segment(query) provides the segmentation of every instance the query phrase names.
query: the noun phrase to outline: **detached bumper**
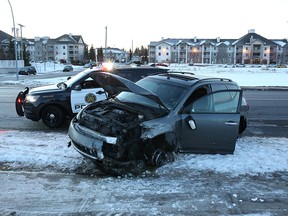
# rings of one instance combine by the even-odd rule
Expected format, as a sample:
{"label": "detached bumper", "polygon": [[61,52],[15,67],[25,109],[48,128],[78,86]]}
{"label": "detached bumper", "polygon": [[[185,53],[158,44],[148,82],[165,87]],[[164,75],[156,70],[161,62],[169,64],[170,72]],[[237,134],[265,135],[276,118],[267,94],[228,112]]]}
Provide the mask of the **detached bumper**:
{"label": "detached bumper", "polygon": [[97,132],[82,126],[73,120],[72,120],[69,127],[68,135],[70,138],[74,148],[77,151],[84,156],[93,160],[103,160],[104,157],[102,149],[103,143],[116,144],[118,138],[114,137],[105,136]]}

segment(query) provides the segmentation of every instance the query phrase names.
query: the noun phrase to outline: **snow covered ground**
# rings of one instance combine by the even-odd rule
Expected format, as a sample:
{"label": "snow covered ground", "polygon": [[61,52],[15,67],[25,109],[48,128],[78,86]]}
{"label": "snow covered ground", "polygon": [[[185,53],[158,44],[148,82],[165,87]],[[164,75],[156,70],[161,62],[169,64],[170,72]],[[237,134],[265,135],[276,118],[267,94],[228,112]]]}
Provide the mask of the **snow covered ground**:
{"label": "snow covered ground", "polygon": [[[237,142],[234,155],[212,155],[190,154],[180,154],[175,162],[160,168],[156,171],[158,174],[170,172],[181,172],[185,170],[187,172],[192,172],[196,170],[201,171],[212,171],[220,173],[226,173],[235,176],[246,174],[256,175],[260,173],[266,173],[280,171],[288,171],[288,138],[271,138],[249,137],[240,137]],[[29,168],[29,170],[48,170],[52,168],[54,170],[62,170],[71,171],[75,170],[83,163],[81,155],[72,148],[67,147],[69,139],[67,134],[54,132],[38,132],[16,131],[6,131],[2,130],[0,133],[0,152],[1,158],[0,163],[13,169],[20,169],[24,167]]]}
{"label": "snow covered ground", "polygon": [[[237,140],[235,155],[180,155],[177,161],[158,170],[158,172],[169,172],[169,170],[187,169],[190,170],[212,170],[218,172],[225,172],[235,175],[261,173],[279,171],[288,171],[288,138],[277,138],[243,137]],[[0,147],[1,163],[6,163],[13,167],[21,166],[44,167],[55,166],[59,169],[71,169],[79,163],[81,163],[81,156],[71,148],[67,150],[66,145],[69,140],[67,134],[57,133],[51,133],[19,131],[2,131],[0,134]],[[173,70],[189,71],[197,74],[229,78],[236,81],[242,86],[273,86],[288,87],[288,68],[265,68],[267,67],[255,68],[248,67],[240,68],[227,68],[216,66],[209,66],[205,67],[197,66],[190,67],[186,65],[170,65]],[[19,83],[30,86],[52,84],[66,79],[66,76],[61,78],[43,79],[26,79],[19,81],[7,80],[3,84]],[[38,71],[39,77],[43,74],[58,71],[62,72],[63,65],[56,65],[53,63],[46,63],[45,68],[43,64],[34,65]],[[80,68],[74,67],[74,69],[82,70]]]}

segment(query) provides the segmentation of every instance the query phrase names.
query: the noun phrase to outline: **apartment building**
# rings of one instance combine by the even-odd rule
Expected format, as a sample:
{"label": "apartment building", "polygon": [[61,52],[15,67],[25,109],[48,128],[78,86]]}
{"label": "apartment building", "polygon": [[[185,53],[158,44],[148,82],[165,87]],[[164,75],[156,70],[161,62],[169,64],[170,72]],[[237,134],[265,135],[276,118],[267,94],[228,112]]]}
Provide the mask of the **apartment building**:
{"label": "apartment building", "polygon": [[[25,46],[26,50],[29,54],[30,61],[59,61],[72,62],[79,61],[79,62],[83,61],[84,55],[85,46],[88,46],[84,42],[83,38],[79,35],[65,34],[57,38],[53,39],[49,37],[36,37],[33,39],[29,39],[17,37],[17,48],[19,58],[20,56],[20,45],[22,41],[22,46]],[[13,37],[1,31],[0,32],[0,47],[2,51],[1,53],[6,56],[8,52],[10,40]]]}
{"label": "apartment building", "polygon": [[149,51],[149,62],[158,63],[162,62],[169,63],[187,63],[218,64],[288,64],[288,44],[287,39],[268,39],[258,34],[257,35],[253,29],[248,31],[248,33],[239,39],[221,39],[220,37],[213,39],[199,39],[195,37],[190,39],[163,39],[160,41],[150,43],[148,47]]}
{"label": "apartment building", "polygon": [[129,53],[123,50],[121,50],[117,48],[103,48],[102,51],[103,51],[103,55],[104,59],[109,60],[115,62],[124,63],[128,62],[129,57]]}
{"label": "apartment building", "polygon": [[36,37],[34,40],[34,50],[32,51],[29,46],[33,47],[33,43],[32,45],[27,44],[27,50],[31,51],[30,59],[36,61],[63,61],[68,62],[83,61],[85,47],[86,45],[83,40],[82,36],[69,34],[65,34],[55,39],[51,39],[48,37],[42,37],[44,38]]}

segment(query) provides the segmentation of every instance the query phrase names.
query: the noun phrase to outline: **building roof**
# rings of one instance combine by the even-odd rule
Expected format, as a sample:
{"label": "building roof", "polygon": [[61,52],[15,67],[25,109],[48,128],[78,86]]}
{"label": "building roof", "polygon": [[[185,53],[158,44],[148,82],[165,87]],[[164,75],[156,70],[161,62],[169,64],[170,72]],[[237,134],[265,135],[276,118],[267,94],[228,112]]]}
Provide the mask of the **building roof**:
{"label": "building roof", "polygon": [[277,44],[271,40],[268,39],[258,34],[253,32],[250,32],[248,33],[237,40],[233,43],[233,45],[237,45],[242,46],[248,44],[250,44],[256,40],[260,40],[261,41],[265,44],[269,45],[273,45],[277,46],[279,44]]}
{"label": "building roof", "polygon": [[[108,47],[106,51],[109,53],[120,54],[128,54],[128,52],[121,50],[117,48],[110,48]],[[105,48],[102,48],[103,52],[105,52]]]}
{"label": "building roof", "polygon": [[163,39],[159,41],[155,42],[157,41],[150,42],[149,46],[156,46],[160,44],[165,43],[171,46],[176,46],[180,44],[186,44],[190,46],[200,46],[204,44],[210,44],[216,46],[220,46],[218,45],[224,44],[227,46],[232,46],[236,45],[241,46],[249,44],[257,40],[262,41],[264,44],[276,46],[283,46],[287,45],[287,40],[285,39],[268,39],[256,33],[254,29],[250,29],[247,34],[238,39],[222,39],[220,38],[206,39],[194,37],[195,38],[171,38]]}
{"label": "building roof", "polygon": [[223,43],[228,46],[235,42],[235,39],[222,39],[218,38],[212,39],[200,39],[195,37],[195,38],[190,39],[176,38],[170,39],[172,38],[162,39],[161,41],[155,42],[150,42],[150,45],[148,46],[156,46],[160,44],[165,43],[171,46],[176,46],[180,44],[186,44],[190,46],[200,46],[206,43],[209,44],[218,46],[219,45]]}
{"label": "building roof", "polygon": [[12,36],[0,30],[0,42],[4,40],[8,40],[6,39],[10,40],[12,37]]}

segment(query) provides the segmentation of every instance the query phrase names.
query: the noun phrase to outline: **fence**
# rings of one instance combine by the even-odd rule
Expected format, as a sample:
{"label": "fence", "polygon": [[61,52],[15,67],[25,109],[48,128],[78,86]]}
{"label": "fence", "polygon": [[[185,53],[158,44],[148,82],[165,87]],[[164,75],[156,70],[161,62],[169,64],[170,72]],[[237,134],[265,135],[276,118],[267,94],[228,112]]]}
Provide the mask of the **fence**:
{"label": "fence", "polygon": [[[0,60],[0,73],[16,73],[16,61],[14,60]],[[19,60],[17,61],[18,65],[18,70],[22,67],[24,67],[24,60]]]}

